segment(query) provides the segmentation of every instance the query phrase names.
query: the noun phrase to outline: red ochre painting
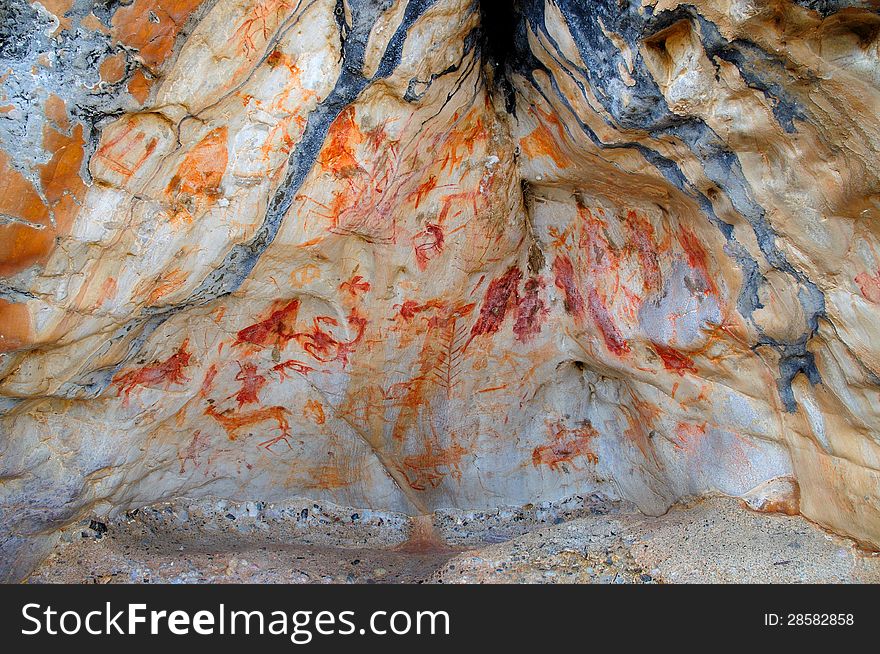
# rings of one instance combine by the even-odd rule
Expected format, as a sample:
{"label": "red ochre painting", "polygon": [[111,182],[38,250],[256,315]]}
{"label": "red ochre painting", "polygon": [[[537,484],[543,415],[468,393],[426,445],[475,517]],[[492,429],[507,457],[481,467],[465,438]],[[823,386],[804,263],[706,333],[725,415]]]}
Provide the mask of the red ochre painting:
{"label": "red ochre painting", "polygon": [[709,4],[519,1],[503,40],[486,21],[486,2],[373,0],[136,0],[126,3],[13,0],[16,17],[0,17],[0,483],[0,579],[28,576],[62,532],[99,510],[109,516],[177,498],[282,503],[296,498],[345,508],[346,514],[403,516],[411,549],[442,547],[449,534],[429,524],[445,511],[486,512],[605,500],[655,518],[684,501],[714,497],[807,521],[869,548],[880,546],[880,218],[876,14],[862,6],[784,1],[740,16]]}

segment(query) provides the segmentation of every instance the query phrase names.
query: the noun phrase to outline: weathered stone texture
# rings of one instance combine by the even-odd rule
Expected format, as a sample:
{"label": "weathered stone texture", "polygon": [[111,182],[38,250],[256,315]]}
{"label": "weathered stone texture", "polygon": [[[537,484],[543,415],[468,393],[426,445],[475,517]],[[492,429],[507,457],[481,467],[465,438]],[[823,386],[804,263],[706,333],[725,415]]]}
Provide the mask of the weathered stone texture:
{"label": "weathered stone texture", "polygon": [[444,508],[482,509],[594,492],[632,501],[648,514],[660,514],[681,498],[712,492],[745,497],[755,509],[797,513],[868,545],[880,546],[880,65],[880,10],[877,2],[529,0],[508,4],[449,0],[6,0],[0,8],[0,532],[0,576],[23,578],[52,544],[54,532],[89,513],[110,514],[178,496],[277,501],[301,494],[345,505],[421,514]]}

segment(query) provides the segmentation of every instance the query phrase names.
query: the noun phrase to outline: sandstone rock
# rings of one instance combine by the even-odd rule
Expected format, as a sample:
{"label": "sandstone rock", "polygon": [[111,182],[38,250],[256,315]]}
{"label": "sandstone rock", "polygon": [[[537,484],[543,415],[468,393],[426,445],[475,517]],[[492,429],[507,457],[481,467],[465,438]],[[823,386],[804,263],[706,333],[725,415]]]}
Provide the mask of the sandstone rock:
{"label": "sandstone rock", "polygon": [[489,509],[600,492],[658,516],[681,498],[710,493],[741,496],[777,477],[795,480],[803,516],[869,546],[880,546],[880,237],[878,7],[874,1],[807,1],[521,0],[512,7],[466,0],[137,0],[132,3],[7,0],[0,14],[0,572],[4,579],[24,578],[69,524],[179,497],[273,502],[297,496],[418,516],[445,509]]}

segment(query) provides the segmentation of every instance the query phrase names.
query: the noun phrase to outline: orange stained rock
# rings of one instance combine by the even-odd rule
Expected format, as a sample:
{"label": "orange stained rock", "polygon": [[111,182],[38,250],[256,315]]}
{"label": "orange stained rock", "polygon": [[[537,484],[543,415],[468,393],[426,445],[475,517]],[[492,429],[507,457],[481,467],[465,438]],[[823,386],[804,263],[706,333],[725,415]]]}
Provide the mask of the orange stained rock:
{"label": "orange stained rock", "polygon": [[0,211],[5,223],[0,222],[0,276],[12,275],[34,264],[44,264],[54,247],[57,237],[67,233],[78,209],[85,187],[79,173],[83,155],[83,129],[78,124],[68,136],[46,125],[43,136],[43,147],[52,155],[48,162],[37,167],[43,198],[24,176],[12,167],[9,157],[0,150]]}
{"label": "orange stained rock", "polygon": [[[520,140],[520,147],[524,154],[531,158],[542,156],[549,157],[557,167],[564,168],[568,166],[568,160],[561,152],[558,144],[565,142],[564,130],[558,118],[551,114],[535,108],[537,123],[536,127],[530,133]],[[553,126],[555,133],[549,128],[548,124]]]}
{"label": "orange stained rock", "polygon": [[239,52],[246,54],[259,51],[258,43],[255,43],[255,39],[261,43],[267,41],[279,21],[280,16],[296,4],[293,0],[260,0],[256,5],[250,8],[241,26],[236,30],[235,37],[240,43]]}
{"label": "orange stained rock", "polygon": [[758,505],[741,500],[740,504],[743,508],[763,513],[780,513],[792,516],[800,514],[800,498],[801,496],[799,484],[795,479],[789,478],[790,485],[786,492],[782,493],[773,494],[760,504]]}
{"label": "orange stained rock", "polygon": [[126,71],[126,64],[127,58],[124,52],[118,52],[105,58],[99,65],[99,73],[103,81],[110,84],[114,84],[120,81],[125,77]]}
{"label": "orange stained rock", "polygon": [[50,228],[39,229],[26,225],[13,223],[4,225],[0,224],[0,276],[8,276],[16,273],[26,268],[31,264],[44,262],[54,245],[54,231]]}
{"label": "orange stained rock", "polygon": [[59,20],[59,25],[53,33],[53,35],[65,30],[69,30],[72,25],[71,19],[66,16],[74,4],[74,0],[30,0],[31,4],[38,2],[41,5]]}
{"label": "orange stained rock", "polygon": [[557,167],[562,168],[567,167],[567,160],[560,152],[554,136],[550,130],[542,123],[539,122],[535,129],[520,141],[522,152],[530,158],[534,158],[542,156],[549,157]]}
{"label": "orange stained rock", "polygon": [[208,134],[188,152],[176,173],[169,182],[166,192],[175,197],[184,194],[211,198],[219,195],[221,182],[228,163],[228,152],[227,148],[228,128],[224,125],[213,130]]}
{"label": "orange stained rock", "polygon": [[319,425],[324,424],[326,420],[322,404],[318,400],[311,399],[306,402],[303,409],[303,416],[315,423]]}
{"label": "orange stained rock", "polygon": [[355,110],[353,106],[349,106],[338,116],[331,126],[323,148],[318,159],[321,166],[338,177],[349,177],[359,170],[360,166],[355,155],[357,146],[364,142],[364,136],[355,121]]}
{"label": "orange stained rock", "polygon": [[0,352],[6,352],[22,348],[29,344],[32,340],[32,326],[30,313],[25,304],[12,303],[0,298]]}
{"label": "orange stained rock", "polygon": [[44,196],[56,213],[56,221],[61,229],[64,222],[69,226],[73,215],[58,216],[58,207],[62,206],[66,197],[80,198],[85,190],[85,184],[79,174],[84,155],[83,148],[84,141],[82,125],[76,125],[70,137],[49,127],[44,128],[43,147],[52,154],[50,161],[39,167],[40,179]]}
{"label": "orange stained rock", "polygon": [[308,284],[320,278],[320,268],[313,264],[307,264],[291,271],[289,278],[290,283],[296,288],[299,288]]}
{"label": "orange stained rock", "polygon": [[80,26],[88,30],[95,32],[99,32],[103,34],[109,34],[110,30],[96,17],[94,13],[90,13],[80,21]]}
{"label": "orange stained rock", "polygon": [[[188,273],[178,268],[175,268],[170,271],[162,275],[159,279],[155,280],[154,284],[146,300],[147,305],[155,305],[161,298],[178,289],[185,283],[188,277]],[[134,293],[138,296],[138,290]]]}
{"label": "orange stained rock", "polygon": [[65,102],[62,98],[55,94],[50,94],[46,101],[44,108],[44,112],[47,119],[51,121],[61,130],[67,131],[70,126],[70,122]]}
{"label": "orange stained rock", "polygon": [[489,133],[478,110],[472,109],[462,120],[462,126],[453,128],[443,143],[443,149],[444,157],[440,166],[441,171],[445,170],[448,165],[450,172],[454,172],[462,161],[464,156],[458,151],[463,150],[470,155],[474,154],[475,146],[479,143],[483,143],[488,139]]}
{"label": "orange stained rock", "polygon": [[268,450],[282,440],[291,448],[287,439],[291,436],[290,427],[286,417],[286,410],[280,406],[265,407],[248,412],[241,413],[231,409],[220,411],[213,405],[209,405],[204,413],[219,423],[225,430],[230,441],[235,441],[241,430],[266,422],[276,422],[280,435],[262,442],[257,445]]}
{"label": "orange stained rock", "polygon": [[144,74],[142,70],[138,70],[134,72],[127,85],[128,92],[140,103],[142,104],[147,100],[153,81]]}
{"label": "orange stained rock", "polygon": [[[118,41],[139,51],[139,56],[147,67],[156,71],[172,52],[177,36],[190,16],[205,0],[135,0],[130,5],[121,7],[113,16],[111,34]],[[151,13],[157,20],[150,20]]]}

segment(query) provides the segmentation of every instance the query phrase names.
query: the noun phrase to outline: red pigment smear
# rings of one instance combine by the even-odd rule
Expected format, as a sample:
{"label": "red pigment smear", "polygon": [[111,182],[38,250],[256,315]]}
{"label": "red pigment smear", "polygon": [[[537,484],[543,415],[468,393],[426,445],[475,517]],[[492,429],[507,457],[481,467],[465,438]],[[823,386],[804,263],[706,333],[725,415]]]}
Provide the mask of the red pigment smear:
{"label": "red pigment smear", "polygon": [[591,441],[598,435],[596,430],[589,424],[577,429],[564,428],[561,424],[557,424],[550,443],[536,447],[532,454],[532,464],[536,468],[540,465],[547,465],[550,470],[557,471],[562,463],[567,463],[577,470],[573,462],[575,458],[583,456],[589,463],[598,464],[598,457],[591,449]]}
{"label": "red pigment smear", "polygon": [[588,289],[588,301],[590,313],[601,333],[607,349],[618,356],[628,353],[630,349],[628,344],[619,331],[614,322],[611,314],[608,310],[598,292],[595,288]]}
{"label": "red pigment smear", "polygon": [[542,323],[548,312],[545,302],[540,298],[539,293],[544,286],[543,280],[539,277],[531,277],[525,284],[523,297],[518,301],[516,309],[516,321],[513,328],[517,340],[524,343],[529,341],[541,332]]}
{"label": "red pigment smear", "polygon": [[420,232],[413,237],[413,244],[417,265],[421,271],[425,271],[430,260],[434,258],[442,252],[444,244],[444,235],[441,227],[438,224],[428,223],[424,231]]}
{"label": "red pigment smear", "polygon": [[418,209],[419,205],[423,198],[436,188],[438,183],[437,176],[431,175],[426,181],[422,183],[412,192],[407,195],[407,200],[415,199],[414,208]]}
{"label": "red pigment smear", "polygon": [[683,353],[673,348],[662,345],[652,341],[651,346],[660,357],[664,366],[668,370],[676,372],[680,376],[684,376],[685,372],[697,373],[697,369],[694,367],[692,359]]}
{"label": "red pigment smear", "polygon": [[446,306],[443,301],[434,299],[422,304],[412,300],[407,300],[401,305],[395,305],[395,308],[398,308],[399,314],[406,322],[411,322],[417,314],[433,309],[442,309]]}
{"label": "red pigment smear", "polygon": [[294,328],[300,302],[295,298],[282,307],[272,312],[269,317],[257,323],[239,331],[234,345],[241,345],[246,343],[260,347],[264,347],[269,345],[283,347],[295,336]]}
{"label": "red pigment smear", "polygon": [[325,331],[324,326],[336,327],[340,324],[335,318],[328,316],[319,316],[313,319],[313,328],[311,332],[303,332],[297,333],[293,336],[305,351],[318,361],[325,363],[340,361],[344,367],[348,361],[348,355],[355,349],[365,333],[367,320],[353,310],[348,318],[348,325],[357,331],[355,338],[349,341],[338,341],[331,332]]}
{"label": "red pigment smear", "polygon": [[880,304],[880,269],[875,276],[871,276],[867,272],[863,272],[857,275],[854,280],[858,285],[864,298],[873,303]]}
{"label": "red pigment smear", "polygon": [[575,281],[574,270],[571,260],[565,255],[559,255],[555,259],[552,267],[555,275],[554,283],[559,288],[564,291],[565,297],[565,301],[564,305],[567,312],[579,318],[583,316],[584,306],[584,301]]}
{"label": "red pigment smear", "polygon": [[214,380],[218,372],[218,368],[217,364],[211,364],[204,377],[199,393],[200,396],[204,398],[208,396],[212,389]]}
{"label": "red pigment smear", "polygon": [[357,297],[359,293],[366,293],[370,291],[371,287],[370,283],[364,280],[363,276],[357,275],[352,277],[349,281],[344,282],[339,286],[340,290],[345,290],[353,297]]}
{"label": "red pigment smear", "polygon": [[643,278],[643,290],[648,291],[658,291],[662,284],[662,278],[659,266],[657,253],[655,248],[654,229],[650,222],[633,210],[629,210],[625,223],[630,241],[635,245],[640,264]]}
{"label": "red pigment smear", "polygon": [[517,287],[523,274],[517,267],[513,266],[502,276],[490,282],[486,292],[479,316],[471,331],[471,340],[478,335],[493,334],[498,331],[505,317],[511,298],[515,303],[518,299],[517,294]]}
{"label": "red pigment smear", "polygon": [[190,364],[192,355],[188,350],[188,338],[180,346],[177,352],[164,361],[149,364],[139,369],[118,376],[113,380],[119,384],[118,397],[124,393],[124,405],[128,406],[130,395],[136,386],[151,387],[162,385],[166,386],[185,383],[189,381],[182,371]]}
{"label": "red pigment smear", "polygon": [[444,329],[455,323],[455,321],[470,314],[476,306],[475,303],[468,303],[459,305],[453,308],[447,307],[443,307],[443,312],[438,315],[436,314],[427,319],[427,325],[429,329]]}
{"label": "red pigment smear", "polygon": [[234,380],[242,382],[241,390],[235,395],[239,408],[246,404],[259,404],[258,392],[266,384],[267,380],[263,375],[258,374],[256,365],[250,362],[243,364],[239,364],[240,370]]}
{"label": "red pigment smear", "polygon": [[297,360],[289,360],[273,366],[271,370],[278,373],[281,379],[288,379],[287,371],[291,370],[296,373],[306,376],[309,372],[314,372],[314,368],[308,366]]}
{"label": "red pigment smear", "polygon": [[687,256],[689,264],[691,268],[700,272],[703,277],[709,292],[715,295],[718,294],[717,287],[709,273],[707,261],[707,254],[700,244],[697,235],[685,227],[681,227],[681,232],[678,239]]}
{"label": "red pigment smear", "polygon": [[677,442],[672,443],[676,449],[683,450],[691,454],[695,454],[701,442],[705,439],[707,432],[706,422],[701,425],[691,423],[679,422],[676,427]]}

